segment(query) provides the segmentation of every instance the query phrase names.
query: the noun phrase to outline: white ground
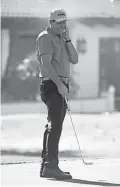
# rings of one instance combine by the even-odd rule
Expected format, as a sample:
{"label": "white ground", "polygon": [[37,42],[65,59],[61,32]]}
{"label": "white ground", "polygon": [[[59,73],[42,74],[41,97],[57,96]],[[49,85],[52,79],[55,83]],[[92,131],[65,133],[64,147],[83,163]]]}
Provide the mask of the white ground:
{"label": "white ground", "polygon": [[[120,113],[109,114],[93,115],[88,115],[72,114],[72,118],[80,144],[81,148],[85,155],[100,156],[109,156],[120,157]],[[2,117],[1,134],[1,141],[0,143],[1,149],[5,150],[14,149],[20,151],[30,151],[34,152],[38,151],[42,149],[42,138],[46,121],[46,114],[18,114],[16,115],[6,115]],[[78,146],[75,137],[72,125],[70,120],[69,115],[67,115],[64,122],[62,135],[61,137],[60,146],[59,148],[61,152],[66,150],[71,151],[78,151]]]}
{"label": "white ground", "polygon": [[[10,159],[15,160],[15,162],[23,161],[27,162],[24,164],[19,164],[1,165],[1,181],[2,186],[9,186],[13,187],[22,186],[67,186],[65,185],[74,186],[86,187],[109,186],[115,186],[115,184],[107,184],[110,183],[116,183],[120,187],[120,114],[118,113],[110,114],[106,114],[96,115],[86,115],[72,114],[72,117],[79,140],[83,154],[87,156],[86,160],[93,161],[94,164],[90,166],[85,166],[80,159],[73,160],[67,159],[67,161],[60,161],[60,166],[63,170],[70,171],[73,177],[72,181],[55,181],[43,179],[39,178],[40,158],[31,158],[36,163],[26,163],[29,161],[29,158],[25,157],[18,158],[18,156],[2,156],[1,158],[9,164]],[[30,151],[34,152],[38,151],[42,149],[42,136],[44,131],[44,127],[46,123],[46,114],[23,114],[21,115],[8,115],[2,116],[1,133],[1,140],[0,144],[2,150],[7,150],[14,149],[20,152],[24,151]],[[78,150],[78,148],[74,134],[69,116],[67,115],[65,119],[63,131],[60,143],[60,151],[70,150],[74,152]],[[99,158],[104,155],[105,159],[92,159],[92,156],[96,156]]]}
{"label": "white ground", "polygon": [[24,186],[35,187],[40,186],[38,187],[45,186],[47,187],[52,186],[67,186],[72,187],[70,186],[89,187],[110,186],[115,187],[113,186],[118,186],[120,187],[120,159],[115,159],[111,160],[107,159],[108,160],[103,160],[95,161],[93,160],[94,164],[90,166],[84,166],[82,162],[77,160],[75,161],[66,161],[68,162],[62,161],[60,163],[60,167],[66,171],[70,171],[73,177],[73,179],[72,180],[64,181],[57,181],[44,179],[39,177],[39,173],[40,163],[36,163],[8,165],[3,165],[1,168],[1,182],[2,186],[6,186],[15,187],[19,186],[23,187]]}

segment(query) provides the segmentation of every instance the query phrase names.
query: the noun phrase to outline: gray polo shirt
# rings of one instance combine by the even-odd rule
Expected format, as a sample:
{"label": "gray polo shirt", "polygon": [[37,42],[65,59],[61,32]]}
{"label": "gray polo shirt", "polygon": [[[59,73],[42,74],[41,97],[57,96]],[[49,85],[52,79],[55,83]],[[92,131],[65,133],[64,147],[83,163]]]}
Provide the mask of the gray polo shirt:
{"label": "gray polo shirt", "polygon": [[[69,77],[70,73],[70,66],[69,55],[67,49],[66,44],[62,37],[59,38],[58,36],[53,33],[52,32],[50,28],[47,28],[47,29],[40,33],[38,37],[37,36],[36,45],[37,55],[42,55],[46,54],[48,55],[52,55],[52,59],[51,62],[57,74],[57,75],[67,77]],[[42,67],[42,63],[40,61],[40,77],[45,77],[47,76],[45,72]]]}

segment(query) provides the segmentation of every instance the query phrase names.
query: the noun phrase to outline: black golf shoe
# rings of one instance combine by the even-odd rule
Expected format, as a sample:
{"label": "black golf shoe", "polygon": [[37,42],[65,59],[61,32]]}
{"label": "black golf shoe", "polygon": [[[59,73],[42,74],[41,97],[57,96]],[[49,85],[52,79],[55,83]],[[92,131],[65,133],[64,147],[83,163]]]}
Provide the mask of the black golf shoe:
{"label": "black golf shoe", "polygon": [[53,178],[57,180],[63,180],[72,179],[72,175],[71,177],[70,173],[67,173],[60,170],[59,167],[55,168],[49,168],[45,166],[44,166],[42,171],[40,175],[41,177],[48,178]]}
{"label": "black golf shoe", "polygon": [[[42,175],[44,166],[45,166],[44,162],[41,163],[40,173],[40,177],[44,177]],[[60,169],[59,167],[59,170],[64,173],[70,175],[70,172],[65,172],[61,170]]]}

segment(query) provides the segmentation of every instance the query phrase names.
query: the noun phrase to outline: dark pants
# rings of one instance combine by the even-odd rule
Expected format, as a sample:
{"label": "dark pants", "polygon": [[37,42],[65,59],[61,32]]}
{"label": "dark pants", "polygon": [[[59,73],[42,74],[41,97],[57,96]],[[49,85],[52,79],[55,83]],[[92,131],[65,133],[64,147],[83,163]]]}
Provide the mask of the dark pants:
{"label": "dark pants", "polygon": [[[41,97],[42,101],[46,104],[48,111],[48,123],[45,130],[43,140],[43,147],[42,156],[43,162],[48,164],[49,166],[54,167],[58,166],[58,150],[59,142],[62,130],[62,126],[66,112],[66,108],[67,109],[65,100],[59,93],[57,87],[54,82],[50,80],[46,80],[41,83],[40,88]],[[67,85],[66,85],[67,87],[69,86]]]}

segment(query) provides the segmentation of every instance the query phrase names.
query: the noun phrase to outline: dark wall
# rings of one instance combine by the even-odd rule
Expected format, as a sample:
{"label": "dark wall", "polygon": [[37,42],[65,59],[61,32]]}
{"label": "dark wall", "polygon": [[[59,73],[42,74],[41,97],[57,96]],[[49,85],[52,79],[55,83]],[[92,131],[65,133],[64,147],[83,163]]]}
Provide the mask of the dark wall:
{"label": "dark wall", "polygon": [[[32,47],[35,52],[35,41],[38,34],[40,32],[47,26],[47,21],[46,19],[30,18],[2,18],[1,23],[1,28],[8,29],[9,29],[10,33],[10,55],[8,61],[8,70],[15,67],[19,62],[25,58],[25,53],[31,53]],[[32,44],[33,42],[34,44]]]}
{"label": "dark wall", "polygon": [[41,18],[21,18],[23,17],[19,18],[15,17],[11,18],[10,16],[10,18],[4,17],[6,18],[2,18],[1,21],[1,28],[9,28],[12,32],[12,30],[19,31],[19,30],[26,31],[35,31],[33,32],[37,33],[42,30],[42,29],[46,27],[47,23],[47,19]]}
{"label": "dark wall", "polygon": [[39,89],[38,86],[38,79],[34,79],[23,81],[19,79],[15,73],[16,67],[17,66],[26,58],[30,56],[35,54],[36,46],[36,38],[40,31],[41,32],[47,25],[47,20],[45,19],[31,18],[2,18],[1,21],[1,28],[4,29],[8,29],[10,32],[10,50],[8,61],[8,63],[5,76],[2,81],[2,93],[7,93],[7,98],[4,99],[7,100],[16,100],[27,99],[31,98],[35,98],[35,96]]}

